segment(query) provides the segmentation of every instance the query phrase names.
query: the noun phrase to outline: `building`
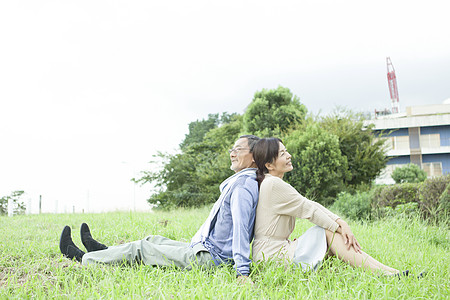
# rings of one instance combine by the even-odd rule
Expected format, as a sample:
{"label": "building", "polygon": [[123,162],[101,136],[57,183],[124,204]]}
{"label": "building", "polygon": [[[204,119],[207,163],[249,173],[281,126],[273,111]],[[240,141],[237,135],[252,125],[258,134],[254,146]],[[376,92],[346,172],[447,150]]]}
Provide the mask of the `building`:
{"label": "building", "polygon": [[374,129],[377,134],[384,133],[384,138],[387,138],[387,155],[390,159],[387,164],[386,168],[377,180],[378,183],[394,183],[390,175],[396,167],[411,163],[418,165],[431,177],[450,173],[450,98],[442,103],[444,104],[407,107],[406,112],[388,115],[366,121],[366,125],[371,123],[375,125]]}

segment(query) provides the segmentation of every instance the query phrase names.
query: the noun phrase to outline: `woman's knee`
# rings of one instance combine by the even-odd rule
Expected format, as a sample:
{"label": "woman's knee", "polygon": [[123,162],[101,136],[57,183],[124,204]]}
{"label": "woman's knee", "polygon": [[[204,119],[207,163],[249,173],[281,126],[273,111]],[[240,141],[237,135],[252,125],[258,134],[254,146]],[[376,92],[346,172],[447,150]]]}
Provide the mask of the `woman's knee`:
{"label": "woman's knee", "polygon": [[339,236],[339,233],[330,231],[331,230],[326,229],[325,232],[327,240],[327,243],[330,244],[331,244],[331,242],[335,239],[338,234]]}

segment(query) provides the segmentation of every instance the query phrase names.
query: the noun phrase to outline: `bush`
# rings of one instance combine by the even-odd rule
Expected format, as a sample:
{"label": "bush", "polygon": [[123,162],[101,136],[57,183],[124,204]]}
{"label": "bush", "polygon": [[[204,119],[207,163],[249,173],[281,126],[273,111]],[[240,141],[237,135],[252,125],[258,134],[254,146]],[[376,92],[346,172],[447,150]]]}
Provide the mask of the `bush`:
{"label": "bush", "polygon": [[419,185],[414,183],[405,183],[388,186],[379,186],[374,190],[371,202],[373,210],[377,211],[381,208],[386,207],[390,207],[395,209],[397,205],[405,204],[411,202],[418,202],[417,196],[419,187]]}
{"label": "bush", "polygon": [[417,207],[423,218],[435,222],[443,221],[448,224],[450,205],[450,175],[446,175],[432,178],[420,183],[406,183],[389,186],[379,186],[374,188],[371,199],[372,214],[381,217],[395,213],[411,214]]}
{"label": "bush", "polygon": [[416,183],[425,181],[427,178],[427,173],[418,166],[414,164],[407,164],[407,165],[403,167],[399,167],[394,170],[391,176],[396,183]]}
{"label": "bush", "polygon": [[396,217],[400,216],[404,216],[408,217],[417,216],[419,211],[418,207],[418,203],[414,202],[408,202],[410,203],[400,204],[398,205],[394,208],[388,207],[388,206],[383,208],[382,211],[384,216]]}
{"label": "bush", "polygon": [[429,179],[422,183],[419,189],[418,201],[420,210],[424,217],[433,221],[437,221],[439,218],[447,216],[449,212],[450,200],[449,201],[450,196],[449,195],[450,175],[446,175]]}
{"label": "bush", "polygon": [[442,194],[439,200],[439,208],[440,210],[439,219],[445,220],[448,223],[450,219],[450,184],[448,184],[446,188]]}
{"label": "bush", "polygon": [[332,210],[335,210],[344,215],[348,218],[354,220],[365,220],[371,218],[371,192],[358,192],[353,195],[347,192],[341,192],[338,196],[332,207]]}

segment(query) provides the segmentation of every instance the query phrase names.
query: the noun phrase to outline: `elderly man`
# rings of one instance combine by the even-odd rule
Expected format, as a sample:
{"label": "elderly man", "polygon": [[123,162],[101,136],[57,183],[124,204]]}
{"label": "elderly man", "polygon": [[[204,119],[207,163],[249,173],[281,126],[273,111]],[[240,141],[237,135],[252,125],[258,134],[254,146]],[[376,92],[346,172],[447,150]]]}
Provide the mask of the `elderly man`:
{"label": "elderly man", "polygon": [[203,266],[208,268],[222,264],[234,264],[238,276],[248,276],[250,263],[250,243],[253,238],[255,215],[258,197],[258,185],[256,181],[255,168],[252,151],[255,144],[259,138],[252,135],[244,135],[239,138],[230,150],[231,168],[235,173],[224,181],[220,186],[221,195],[214,205],[207,219],[192,239],[190,244],[172,240],[161,236],[149,236],[142,240],[128,243],[117,246],[107,247],[93,239],[87,224],[83,223],[81,227],[81,239],[88,252],[86,253],[79,249],[73,242],[71,238],[71,230],[69,226],[64,227],[60,240],[60,250],[67,257],[71,259],[75,258],[84,265],[95,263],[120,263],[125,261],[131,263],[142,263],[155,266],[167,266],[174,265],[182,268],[191,269],[194,265]]}

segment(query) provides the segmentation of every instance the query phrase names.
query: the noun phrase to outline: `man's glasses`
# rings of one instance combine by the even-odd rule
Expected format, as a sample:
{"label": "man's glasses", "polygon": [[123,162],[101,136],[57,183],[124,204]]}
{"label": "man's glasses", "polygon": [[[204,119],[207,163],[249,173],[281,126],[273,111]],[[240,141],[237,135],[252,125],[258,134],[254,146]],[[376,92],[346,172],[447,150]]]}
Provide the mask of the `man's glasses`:
{"label": "man's glasses", "polygon": [[227,151],[231,154],[232,152],[236,152],[236,153],[242,150],[249,150],[249,148],[237,147],[235,148],[230,149]]}

